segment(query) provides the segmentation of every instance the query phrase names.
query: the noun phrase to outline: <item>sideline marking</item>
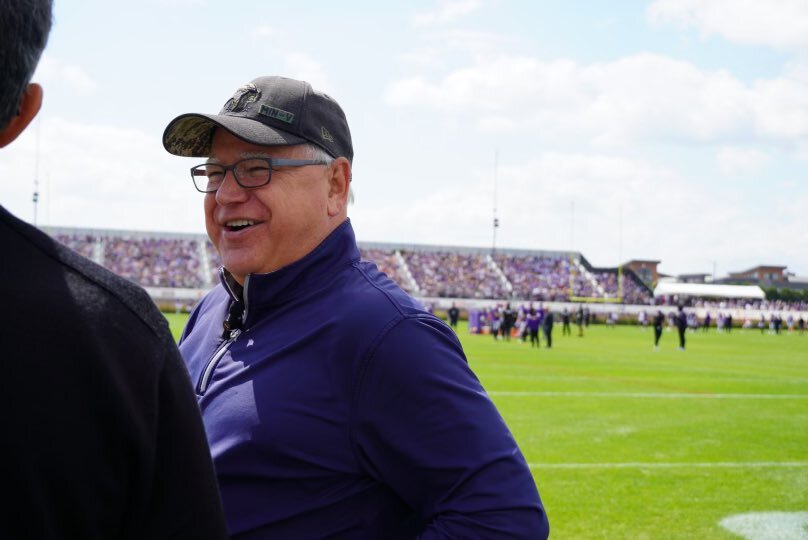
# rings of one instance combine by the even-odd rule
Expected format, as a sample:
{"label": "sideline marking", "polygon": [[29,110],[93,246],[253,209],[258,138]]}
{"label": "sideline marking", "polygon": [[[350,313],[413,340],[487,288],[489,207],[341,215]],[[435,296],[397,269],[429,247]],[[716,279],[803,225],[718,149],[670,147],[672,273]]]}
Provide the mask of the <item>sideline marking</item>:
{"label": "sideline marking", "polygon": [[713,399],[808,399],[808,394],[775,394],[707,393],[649,393],[627,392],[609,392],[547,391],[489,391],[488,394],[492,396],[512,396],[516,397],[523,396],[528,397],[532,396],[563,397],[606,397],[629,398],[656,398],[669,399],[688,398]]}
{"label": "sideline marking", "polygon": [[597,463],[528,463],[530,469],[574,469],[597,468],[611,469],[630,468],[748,468],[764,468],[775,467],[791,468],[808,467],[808,461],[794,461],[790,462],[704,462],[700,463],[680,462],[651,462]]}
{"label": "sideline marking", "polygon": [[748,540],[808,540],[808,512],[753,512],[755,513],[738,514],[729,516],[721,520],[718,524],[723,528]]}

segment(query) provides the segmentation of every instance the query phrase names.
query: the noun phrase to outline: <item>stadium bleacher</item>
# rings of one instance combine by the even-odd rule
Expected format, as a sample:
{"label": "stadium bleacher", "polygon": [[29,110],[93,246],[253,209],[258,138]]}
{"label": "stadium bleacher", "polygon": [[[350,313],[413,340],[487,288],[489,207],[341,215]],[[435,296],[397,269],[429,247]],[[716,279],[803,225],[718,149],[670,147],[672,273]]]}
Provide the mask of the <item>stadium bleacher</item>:
{"label": "stadium bleacher", "polygon": [[[593,317],[613,317],[623,321],[635,320],[636,314],[653,306],[668,310],[674,303],[689,306],[701,320],[709,313],[715,322],[723,313],[733,313],[739,324],[749,325],[782,317],[788,320],[788,313],[808,313],[808,302],[802,300],[790,302],[783,301],[653,297],[652,291],[630,270],[621,271],[616,268],[594,268],[581,253],[532,250],[501,249],[494,253],[484,248],[360,242],[360,257],[375,264],[405,290],[432,306],[461,299],[465,306],[484,304],[489,307],[511,302],[517,305],[535,302],[567,303],[586,302],[593,308]],[[56,240],[118,274],[145,287],[157,304],[164,310],[188,311],[217,281],[221,259],[205,234],[191,234],[42,227]]]}
{"label": "stadium bleacher", "polygon": [[201,271],[202,267],[198,241],[184,238],[148,238],[108,237],[103,241],[103,257],[102,264],[119,275],[136,282],[145,287],[200,288],[205,285]]}
{"label": "stadium bleacher", "polygon": [[507,297],[506,285],[498,276],[486,256],[479,254],[472,254],[443,251],[436,252],[407,250],[402,252],[403,257],[413,276],[421,295],[431,297],[460,298],[477,298],[494,299]]}
{"label": "stadium bleacher", "polygon": [[394,251],[376,248],[360,248],[360,255],[362,259],[374,262],[378,268],[392,279],[404,290],[411,294],[417,294],[417,288],[411,275],[407,273],[406,264],[401,260],[400,253],[398,256]]}
{"label": "stadium bleacher", "polygon": [[[595,269],[578,253],[519,250],[500,250],[493,254],[488,249],[463,247],[359,243],[362,258],[373,262],[405,290],[420,297],[542,301],[567,301],[572,297],[584,297],[594,299],[618,299],[619,293],[617,269]],[[55,239],[116,273],[145,287],[188,289],[207,289],[216,282],[221,259],[205,235],[57,228],[45,228]],[[623,275],[623,299],[624,303],[647,304],[652,302],[652,292],[629,272]]]}

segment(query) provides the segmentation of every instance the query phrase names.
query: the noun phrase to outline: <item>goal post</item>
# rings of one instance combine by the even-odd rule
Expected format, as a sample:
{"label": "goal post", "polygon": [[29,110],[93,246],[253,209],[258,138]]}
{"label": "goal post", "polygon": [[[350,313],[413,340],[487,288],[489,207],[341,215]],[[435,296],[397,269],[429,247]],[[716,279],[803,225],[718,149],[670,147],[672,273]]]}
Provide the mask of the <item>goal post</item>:
{"label": "goal post", "polygon": [[617,268],[617,295],[614,297],[581,296],[575,295],[575,279],[579,274],[580,265],[576,261],[571,251],[569,256],[570,260],[569,283],[568,294],[570,302],[593,303],[597,303],[618,304],[623,302],[624,291],[623,287],[624,277],[621,264]]}

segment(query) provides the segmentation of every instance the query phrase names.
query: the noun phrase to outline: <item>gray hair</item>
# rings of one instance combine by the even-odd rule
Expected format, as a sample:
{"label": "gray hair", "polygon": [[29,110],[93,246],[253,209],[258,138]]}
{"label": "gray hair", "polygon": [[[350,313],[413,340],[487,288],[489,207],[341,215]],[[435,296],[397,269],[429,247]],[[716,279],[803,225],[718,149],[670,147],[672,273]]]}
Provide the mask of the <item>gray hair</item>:
{"label": "gray hair", "polygon": [[306,143],[302,145],[306,152],[306,159],[321,160],[329,164],[333,162],[336,159],[328,153],[322,148],[312,143]]}
{"label": "gray hair", "polygon": [[[303,145],[306,151],[306,159],[322,160],[328,164],[330,164],[336,159],[329,154],[322,148],[312,143],[307,143]],[[349,187],[348,203],[353,205],[354,197],[353,186]]]}
{"label": "gray hair", "polygon": [[2,75],[0,79],[0,129],[5,128],[11,119],[18,114],[20,103],[46,45],[52,22],[52,0],[0,0],[0,66],[2,66]]}

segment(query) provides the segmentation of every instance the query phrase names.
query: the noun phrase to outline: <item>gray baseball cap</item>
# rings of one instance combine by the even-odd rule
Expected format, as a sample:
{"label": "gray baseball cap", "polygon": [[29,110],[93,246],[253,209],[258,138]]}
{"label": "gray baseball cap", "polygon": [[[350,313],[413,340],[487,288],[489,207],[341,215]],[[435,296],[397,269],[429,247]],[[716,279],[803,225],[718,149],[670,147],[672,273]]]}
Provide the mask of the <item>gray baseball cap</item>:
{"label": "gray baseball cap", "polygon": [[218,114],[189,113],[178,116],[170,122],[163,134],[163,145],[169,153],[180,156],[195,157],[209,157],[215,128],[222,128],[239,138],[250,143],[265,146],[284,146],[312,143],[320,147],[333,157],[345,157],[351,162],[353,157],[352,141],[345,114],[337,102],[329,96],[315,90],[307,82],[276,76],[258,77],[237,89]]}

